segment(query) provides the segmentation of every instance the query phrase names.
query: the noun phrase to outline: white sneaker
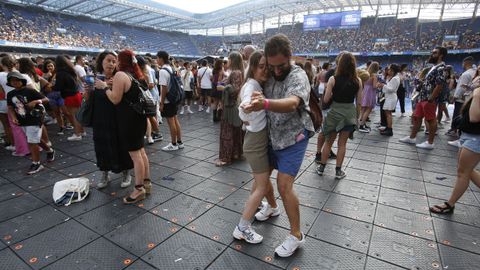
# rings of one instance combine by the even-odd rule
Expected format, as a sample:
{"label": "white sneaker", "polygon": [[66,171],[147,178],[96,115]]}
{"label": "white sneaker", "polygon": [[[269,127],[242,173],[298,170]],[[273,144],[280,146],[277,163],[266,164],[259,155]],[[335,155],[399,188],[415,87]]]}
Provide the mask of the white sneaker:
{"label": "white sneaker", "polygon": [[406,116],[405,113],[401,113],[400,117],[405,117]]}
{"label": "white sneaker", "polygon": [[108,186],[108,185],[110,181],[110,177],[108,173],[109,172],[103,172],[102,179],[97,183],[97,187],[98,189],[102,189]]}
{"label": "white sneaker", "polygon": [[193,114],[193,112],[190,108],[190,106],[187,110],[187,111],[189,114]]}
{"label": "white sneaker", "polygon": [[148,136],[147,139],[147,143],[150,145],[154,144],[154,141],[152,137],[150,136]]}
{"label": "white sneaker", "polygon": [[170,143],[169,144],[161,149],[164,151],[174,151],[179,149],[177,145],[172,145],[174,144]]}
{"label": "white sneaker", "polygon": [[240,230],[237,225],[233,233],[233,237],[238,240],[244,240],[248,243],[255,244],[261,243],[263,240],[263,236],[262,236],[255,232],[255,230],[253,228],[249,227],[243,231]]}
{"label": "white sneaker", "polygon": [[382,131],[386,129],[386,127],[382,126],[381,126],[377,128],[379,131]]}
{"label": "white sneaker", "polygon": [[406,137],[399,139],[399,143],[400,142],[411,144],[415,144],[416,143],[416,139],[414,138],[410,138],[410,136],[406,136]]}
{"label": "white sneaker", "polygon": [[199,106],[198,112],[202,112],[203,111],[203,107],[204,106],[200,105]]}
{"label": "white sneaker", "polygon": [[302,239],[300,240],[296,237],[292,235],[289,234],[282,244],[275,249],[275,252],[278,256],[283,257],[288,257],[292,255],[295,251],[305,243],[305,236],[302,231],[301,237],[302,235]]}
{"label": "white sneaker", "polygon": [[53,142],[49,141],[45,144],[49,147],[52,147],[52,143]]}
{"label": "white sneaker", "polygon": [[424,149],[428,149],[430,150],[434,148],[434,144],[433,143],[431,144],[427,142],[429,141],[426,141],[420,144],[416,144],[416,147],[419,148]]}
{"label": "white sneaker", "polygon": [[74,134],[66,139],[69,141],[81,141],[82,139],[82,137],[83,136]]}
{"label": "white sneaker", "polygon": [[459,148],[461,147],[460,140],[456,140],[452,141],[448,141],[448,143],[449,145],[454,146]]}
{"label": "white sneaker", "polygon": [[265,207],[267,207],[265,206],[269,203],[265,201],[262,201],[260,205],[258,206],[258,210],[260,210]]}
{"label": "white sneaker", "polygon": [[123,177],[120,185],[122,187],[120,188],[125,188],[130,186],[131,184],[132,176],[127,172],[125,173],[123,173]]}
{"label": "white sneaker", "polygon": [[278,206],[276,207],[278,208],[272,208],[268,203],[264,205],[264,206],[260,211],[255,214],[255,218],[260,221],[264,221],[268,219],[273,216],[277,216],[280,215],[280,210]]}
{"label": "white sneaker", "polygon": [[206,112],[206,113],[210,113],[210,107],[207,107]]}
{"label": "white sneaker", "polygon": [[184,114],[184,108],[183,105],[179,114],[182,115]]}
{"label": "white sneaker", "polygon": [[184,149],[184,144],[183,143],[179,143],[177,142],[178,149]]}
{"label": "white sneaker", "polygon": [[14,152],[12,151],[15,151],[15,146],[11,145],[8,146],[4,148],[6,149],[6,150]]}

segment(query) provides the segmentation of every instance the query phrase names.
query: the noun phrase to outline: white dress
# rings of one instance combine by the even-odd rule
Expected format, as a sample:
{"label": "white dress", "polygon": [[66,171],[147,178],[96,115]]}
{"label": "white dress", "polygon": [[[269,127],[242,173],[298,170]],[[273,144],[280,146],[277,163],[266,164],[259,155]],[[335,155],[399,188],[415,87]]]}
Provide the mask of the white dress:
{"label": "white dress", "polygon": [[382,89],[382,91],[385,95],[385,102],[383,106],[383,110],[390,111],[394,111],[396,107],[398,97],[397,96],[397,91],[400,84],[400,78],[398,74],[391,79],[387,82],[387,83]]}

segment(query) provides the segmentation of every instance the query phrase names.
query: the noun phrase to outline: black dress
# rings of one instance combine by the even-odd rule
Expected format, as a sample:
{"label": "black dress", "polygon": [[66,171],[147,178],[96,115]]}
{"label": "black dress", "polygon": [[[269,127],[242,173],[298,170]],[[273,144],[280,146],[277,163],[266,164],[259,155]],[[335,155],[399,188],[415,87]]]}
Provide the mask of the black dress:
{"label": "black dress", "polygon": [[121,101],[116,107],[116,114],[118,123],[119,131],[120,142],[122,146],[126,147],[127,151],[135,151],[139,150],[144,147],[144,137],[146,132],[147,126],[147,119],[145,115],[141,115],[135,112],[129,105],[128,101],[135,103],[138,99],[141,90],[136,83],[132,81],[131,86],[128,92],[124,93]]}
{"label": "black dress", "polygon": [[128,170],[133,168],[133,163],[128,152],[126,147],[120,144],[118,123],[114,104],[110,101],[106,95],[105,90],[97,89],[91,92],[90,97],[93,103],[93,121],[92,125],[93,129],[93,136],[94,146],[97,162],[97,167],[102,171],[111,171],[115,173],[120,173],[121,171]]}

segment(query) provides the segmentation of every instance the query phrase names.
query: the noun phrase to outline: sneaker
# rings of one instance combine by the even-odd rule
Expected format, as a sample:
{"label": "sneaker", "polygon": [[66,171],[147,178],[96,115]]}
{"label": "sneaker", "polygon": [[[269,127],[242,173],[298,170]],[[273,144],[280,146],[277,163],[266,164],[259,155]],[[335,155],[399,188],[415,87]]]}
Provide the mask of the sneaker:
{"label": "sneaker", "polygon": [[405,113],[401,113],[400,117],[405,117],[406,116]]}
{"label": "sneaker", "polygon": [[53,149],[51,149],[51,152],[47,152],[46,155],[47,153],[47,162],[53,162],[55,159],[55,150]]}
{"label": "sneaker", "polygon": [[233,237],[238,240],[244,240],[248,243],[255,244],[261,243],[264,237],[255,232],[255,230],[253,228],[249,227],[243,231],[241,231],[237,225],[233,233]]}
{"label": "sneaker", "polygon": [[184,114],[184,108],[183,105],[179,114],[182,115]]}
{"label": "sneaker", "polygon": [[206,112],[206,113],[210,113],[210,107],[207,107]]}
{"label": "sneaker", "polygon": [[359,132],[365,133],[369,133],[371,131],[365,126],[367,125],[361,125],[359,128]]}
{"label": "sneaker", "polygon": [[267,207],[265,206],[269,203],[265,201],[262,201],[258,207],[257,209],[260,210],[265,207]]}
{"label": "sneaker", "polygon": [[83,136],[74,134],[66,139],[69,141],[81,141],[82,139],[82,137]]}
{"label": "sneaker", "polygon": [[255,218],[259,221],[265,221],[271,217],[277,216],[280,215],[281,212],[278,206],[276,207],[278,208],[272,208],[268,203],[264,205],[264,206],[260,211],[255,214]]}
{"label": "sneaker", "polygon": [[459,148],[461,147],[460,140],[456,140],[452,141],[448,141],[448,143],[449,145],[454,146]]}
{"label": "sneaker", "polygon": [[393,136],[393,130],[388,128],[382,131],[380,131],[380,134],[386,136]]}
{"label": "sneaker", "polygon": [[303,232],[302,232],[301,236],[303,236],[301,240],[294,236],[289,234],[281,245],[276,248],[275,251],[276,254],[281,257],[288,257],[292,255],[295,251],[305,243],[305,236]]}
{"label": "sneaker", "polygon": [[163,135],[159,133],[152,133],[152,137],[153,141],[157,142],[158,141],[163,141]]}
{"label": "sneaker", "polygon": [[64,132],[65,128],[60,128],[58,132],[57,131],[57,135],[64,135]]}
{"label": "sneaker", "polygon": [[203,110],[203,106],[201,105],[199,105],[198,112],[202,112]]}
{"label": "sneaker", "polygon": [[86,131],[82,133],[81,134],[82,137],[87,136],[87,132]]}
{"label": "sneaker", "polygon": [[120,188],[125,188],[130,186],[131,185],[132,177],[128,172],[124,172],[123,175],[123,176],[120,186],[122,187]]}
{"label": "sneaker", "polygon": [[161,149],[164,151],[174,151],[179,149],[177,145],[172,145],[174,144],[170,143],[169,144]]}
{"label": "sneaker", "polygon": [[44,166],[41,164],[40,163],[36,164],[32,163],[27,173],[28,175],[32,175],[39,172],[44,169]]}
{"label": "sneaker", "polygon": [[67,130],[73,130],[74,128],[74,127],[70,125],[66,125],[65,128]]}
{"label": "sneaker", "polygon": [[177,142],[178,149],[184,149],[184,144],[183,143],[179,143]]}
{"label": "sneaker", "polygon": [[382,131],[386,129],[386,127],[384,126],[379,126],[377,129],[380,131]]}
{"label": "sneaker", "polygon": [[445,135],[450,136],[456,136],[457,135],[457,131],[455,130],[449,129],[451,130],[448,130],[445,134]]}
{"label": "sneaker", "polygon": [[19,154],[16,152],[12,152],[12,156],[19,157],[23,157],[27,155],[28,154]]}
{"label": "sneaker", "polygon": [[50,125],[57,124],[57,120],[55,119],[50,119],[44,123],[46,124],[44,125]]}
{"label": "sneaker", "polygon": [[45,144],[49,147],[51,147],[52,146],[52,142],[50,141],[49,141]]}
{"label": "sneaker", "polygon": [[16,147],[15,149],[15,146],[11,145],[7,146],[4,148],[9,151],[13,151],[11,152],[15,151]]}
{"label": "sneaker", "polygon": [[429,141],[426,141],[420,144],[416,144],[417,149],[418,148],[425,149],[430,149],[428,150],[434,149],[434,145],[433,143],[431,144],[427,142]]}
{"label": "sneaker", "polygon": [[342,170],[337,170],[335,175],[335,179],[338,180],[342,179],[346,177],[346,173]]}
{"label": "sneaker", "polygon": [[317,174],[321,176],[323,175],[325,168],[326,165],[322,164],[319,164],[316,169]]}
{"label": "sneaker", "polygon": [[152,137],[150,136],[148,137],[147,138],[147,143],[150,145],[154,144],[154,141]]}
{"label": "sneaker", "polygon": [[314,160],[316,164],[319,164],[321,161],[321,153],[316,153],[315,160]]}
{"label": "sneaker", "polygon": [[189,114],[193,114],[194,112],[189,108],[188,107],[187,111]]}
{"label": "sneaker", "polygon": [[415,144],[416,143],[416,139],[415,138],[411,139],[413,138],[410,138],[410,136],[406,136],[406,137],[399,139],[399,143],[400,142],[411,144]]}
{"label": "sneaker", "polygon": [[103,175],[101,181],[97,183],[97,187],[98,189],[102,189],[108,186],[108,184],[110,181],[110,177],[108,173],[109,172],[103,172]]}

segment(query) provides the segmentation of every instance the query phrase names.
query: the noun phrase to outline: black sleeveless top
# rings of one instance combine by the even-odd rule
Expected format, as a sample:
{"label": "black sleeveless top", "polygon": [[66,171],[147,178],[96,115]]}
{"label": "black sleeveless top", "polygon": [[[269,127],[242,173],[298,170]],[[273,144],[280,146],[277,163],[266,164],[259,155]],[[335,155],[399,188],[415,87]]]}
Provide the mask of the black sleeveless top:
{"label": "black sleeveless top", "polygon": [[355,82],[343,76],[334,76],[335,80],[335,84],[332,90],[332,100],[337,103],[353,103],[359,89],[359,87],[358,82]]}

